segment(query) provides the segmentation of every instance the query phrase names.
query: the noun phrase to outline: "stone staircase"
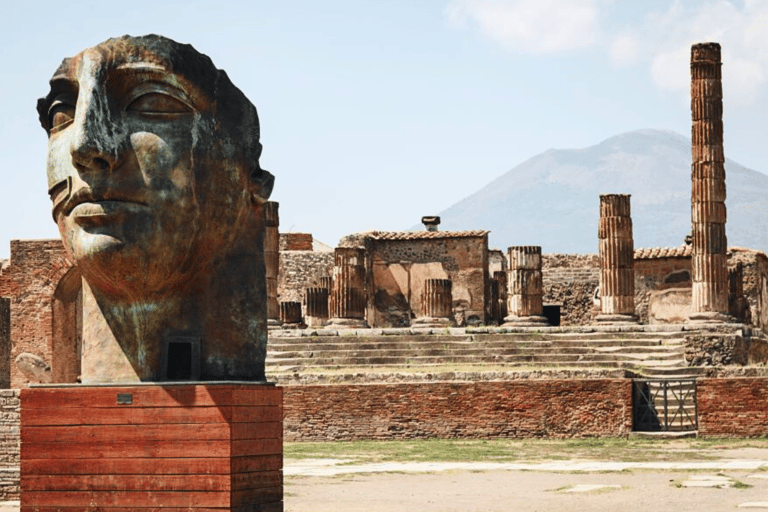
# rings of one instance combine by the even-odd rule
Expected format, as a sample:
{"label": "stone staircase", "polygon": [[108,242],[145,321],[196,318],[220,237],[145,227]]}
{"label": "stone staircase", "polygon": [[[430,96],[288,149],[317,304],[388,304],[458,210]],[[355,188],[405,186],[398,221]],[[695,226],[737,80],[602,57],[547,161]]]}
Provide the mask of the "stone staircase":
{"label": "stone staircase", "polygon": [[281,381],[290,376],[312,374],[372,374],[384,372],[412,373],[439,372],[446,369],[477,372],[515,370],[622,370],[628,375],[655,378],[688,378],[702,375],[708,368],[687,367],[684,358],[684,333],[682,329],[653,330],[640,326],[632,329],[549,328],[508,332],[498,328],[462,329],[446,329],[423,332],[416,330],[400,330],[314,331],[274,331],[270,333],[266,363],[268,378]]}

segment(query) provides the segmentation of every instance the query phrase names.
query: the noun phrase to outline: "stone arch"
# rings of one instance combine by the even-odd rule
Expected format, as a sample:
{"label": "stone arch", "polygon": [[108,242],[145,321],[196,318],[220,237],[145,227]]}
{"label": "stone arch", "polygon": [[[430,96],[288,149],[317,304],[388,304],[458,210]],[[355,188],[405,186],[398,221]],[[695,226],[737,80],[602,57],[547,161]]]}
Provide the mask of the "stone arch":
{"label": "stone arch", "polygon": [[77,383],[81,370],[82,340],[82,282],[80,270],[72,266],[59,281],[53,295],[52,308],[51,366],[53,383]]}

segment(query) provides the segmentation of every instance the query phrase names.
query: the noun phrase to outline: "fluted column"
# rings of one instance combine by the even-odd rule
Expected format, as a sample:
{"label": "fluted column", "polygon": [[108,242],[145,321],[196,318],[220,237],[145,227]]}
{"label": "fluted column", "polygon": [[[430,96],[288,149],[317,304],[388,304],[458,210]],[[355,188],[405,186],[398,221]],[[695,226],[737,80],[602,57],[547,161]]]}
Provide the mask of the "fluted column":
{"label": "fluted column", "polygon": [[495,271],[493,275],[493,280],[497,283],[498,289],[497,307],[498,311],[496,320],[499,324],[503,324],[505,318],[508,314],[507,302],[508,298],[508,285],[507,272],[502,270],[503,271]]}
{"label": "fluted column", "polygon": [[279,302],[279,312],[280,320],[282,323],[282,328],[299,328],[303,327],[301,306],[301,302],[288,301],[284,302]]}
{"label": "fluted column", "polygon": [[310,327],[314,327],[323,326],[327,323],[329,315],[329,289],[322,287],[313,287],[305,289],[305,306],[306,310],[305,319],[305,323]]}
{"label": "fluted column", "polygon": [[701,43],[692,46],[691,51],[692,166],[692,236],[693,240],[692,257],[692,306],[691,321],[712,322],[728,321],[728,291],[726,221],[726,189],[723,144],[721,62],[720,45],[716,43]]}
{"label": "fluted column", "polygon": [[600,196],[600,213],[598,229],[600,276],[600,288],[601,314],[595,319],[601,323],[636,323],[634,296],[634,256],[633,235],[629,194],[607,194]]}
{"label": "fluted column", "polygon": [[365,278],[365,267],[364,262],[365,250],[360,248],[340,248],[335,248],[331,298],[330,302],[331,308],[329,325],[339,328],[368,327],[365,321],[366,301]]}
{"label": "fluted column", "polygon": [[452,314],[452,281],[449,279],[425,279],[421,299],[421,307],[422,315],[413,322],[414,326],[423,327],[447,327],[453,323]]}
{"label": "fluted column", "polygon": [[542,265],[541,246],[518,246],[508,248],[508,253],[510,268],[508,272],[508,295],[507,302],[508,314],[505,318],[504,326],[537,326],[548,325],[547,319],[543,316]]}
{"label": "fluted column", "polygon": [[268,326],[273,328],[280,325],[280,311],[277,297],[279,265],[279,216],[278,212],[279,206],[278,202],[270,201],[265,204],[264,210],[265,220],[264,254],[266,274],[267,302],[267,312]]}

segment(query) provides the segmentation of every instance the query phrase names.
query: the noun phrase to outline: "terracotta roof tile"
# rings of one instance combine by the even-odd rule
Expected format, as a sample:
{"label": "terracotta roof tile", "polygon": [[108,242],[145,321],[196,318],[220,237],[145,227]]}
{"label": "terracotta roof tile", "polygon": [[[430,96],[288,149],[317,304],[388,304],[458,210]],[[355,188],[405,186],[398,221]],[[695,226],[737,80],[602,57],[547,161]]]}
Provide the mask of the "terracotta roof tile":
{"label": "terracotta roof tile", "polygon": [[657,248],[636,249],[634,252],[634,259],[650,259],[673,258],[684,258],[691,257],[692,251],[692,245],[683,245],[676,247]]}
{"label": "terracotta roof tile", "polygon": [[472,230],[468,231],[429,231],[397,232],[375,231],[360,234],[363,236],[376,240],[416,240],[429,239],[452,238],[479,237],[487,235],[490,231],[480,230]]}

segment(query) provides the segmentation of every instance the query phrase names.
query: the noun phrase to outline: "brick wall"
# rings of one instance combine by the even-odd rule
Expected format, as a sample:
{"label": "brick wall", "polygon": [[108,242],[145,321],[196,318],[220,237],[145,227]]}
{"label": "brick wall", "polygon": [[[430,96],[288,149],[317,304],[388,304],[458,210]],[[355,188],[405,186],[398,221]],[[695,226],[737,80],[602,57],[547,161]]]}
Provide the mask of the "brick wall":
{"label": "brick wall", "polygon": [[[54,293],[61,279],[71,267],[65,256],[64,248],[60,240],[12,240],[10,263],[0,275],[0,297],[10,298],[11,315],[11,337],[12,343],[10,361],[14,360],[21,352],[28,352],[38,355],[54,366],[51,355],[52,329],[52,302]],[[28,383],[28,379],[18,370],[15,364],[10,362],[10,387],[16,388],[21,387]]]}
{"label": "brick wall", "polygon": [[279,240],[279,251],[313,251],[313,235],[310,233],[280,233]]}
{"label": "brick wall", "polygon": [[702,436],[743,437],[762,437],[768,435],[768,377],[756,378],[704,379],[697,380],[697,397],[699,432]]}
{"label": "brick wall", "polygon": [[0,297],[0,388],[6,388],[10,387],[10,365],[11,341],[10,326],[11,328],[10,317],[10,299],[6,298]]}
{"label": "brick wall", "polygon": [[563,380],[472,382],[307,386],[288,386],[284,388],[284,434],[287,441],[430,438],[523,438],[542,437],[565,438],[627,435],[632,427],[631,380],[626,379]]}

